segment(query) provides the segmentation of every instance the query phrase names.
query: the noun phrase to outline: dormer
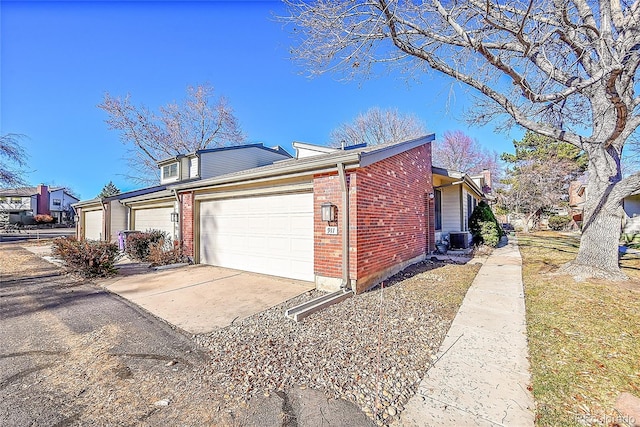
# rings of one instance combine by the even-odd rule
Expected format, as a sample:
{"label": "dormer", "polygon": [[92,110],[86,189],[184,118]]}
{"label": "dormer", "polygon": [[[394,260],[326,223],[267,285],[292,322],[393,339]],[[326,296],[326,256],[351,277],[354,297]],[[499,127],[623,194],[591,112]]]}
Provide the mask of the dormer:
{"label": "dormer", "polygon": [[160,167],[160,184],[166,184],[174,183],[176,182],[198,177],[198,159],[196,155],[181,155],[158,162],[158,166]]}
{"label": "dormer", "polygon": [[279,146],[268,148],[259,143],[238,146],[224,147],[200,150],[186,155],[180,155],[157,162],[160,169],[160,183],[164,185],[194,179],[203,179],[257,167],[268,165],[278,161],[291,159],[291,155]]}

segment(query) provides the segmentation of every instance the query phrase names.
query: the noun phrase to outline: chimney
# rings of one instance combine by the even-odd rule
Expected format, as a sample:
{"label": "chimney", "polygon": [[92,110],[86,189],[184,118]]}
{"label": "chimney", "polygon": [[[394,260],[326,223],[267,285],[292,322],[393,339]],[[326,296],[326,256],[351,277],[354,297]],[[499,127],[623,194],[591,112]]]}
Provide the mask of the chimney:
{"label": "chimney", "polygon": [[485,193],[491,193],[492,190],[491,173],[489,169],[483,169],[481,174],[484,182],[482,190]]}
{"label": "chimney", "polygon": [[37,187],[37,210],[36,214],[45,215],[50,215],[50,210],[49,191],[48,186],[40,183]]}

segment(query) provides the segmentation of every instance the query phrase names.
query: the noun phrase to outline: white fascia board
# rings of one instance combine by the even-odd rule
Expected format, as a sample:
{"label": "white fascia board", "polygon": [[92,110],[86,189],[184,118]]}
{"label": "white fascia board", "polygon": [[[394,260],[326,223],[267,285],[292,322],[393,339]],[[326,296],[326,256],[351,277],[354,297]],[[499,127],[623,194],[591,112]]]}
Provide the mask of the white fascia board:
{"label": "white fascia board", "polygon": [[75,208],[85,208],[93,205],[97,206],[102,205],[102,199],[100,198],[95,198],[90,200],[80,201],[71,205],[71,206]]}

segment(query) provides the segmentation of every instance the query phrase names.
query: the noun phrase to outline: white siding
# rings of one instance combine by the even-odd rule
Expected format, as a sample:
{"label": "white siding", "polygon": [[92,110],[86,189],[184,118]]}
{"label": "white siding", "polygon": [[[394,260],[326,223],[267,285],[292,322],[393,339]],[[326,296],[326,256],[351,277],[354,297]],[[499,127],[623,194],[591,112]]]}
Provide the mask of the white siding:
{"label": "white siding", "polygon": [[110,226],[111,242],[118,242],[118,232],[128,229],[127,216],[127,208],[121,204],[118,200],[114,200],[110,202],[110,209],[111,221]]}
{"label": "white siding", "polygon": [[313,193],[295,194],[252,197],[200,202],[200,262],[230,268],[309,281],[314,280],[313,239]]}
{"label": "white siding", "polygon": [[452,231],[461,231],[460,220],[460,185],[454,185],[449,187],[445,187],[441,189],[442,195],[442,233],[448,233]]}
{"label": "white siding", "polygon": [[287,159],[287,157],[274,152],[256,147],[247,147],[245,148],[229,149],[210,152],[205,152],[200,154],[201,168],[200,166],[201,177],[203,179],[271,164],[277,161]]}
{"label": "white siding", "polygon": [[190,158],[189,169],[189,178],[194,178],[198,177],[199,169],[199,159],[196,157],[192,157],[194,158]]}
{"label": "white siding", "polygon": [[97,210],[83,212],[84,238],[90,240],[102,240],[103,218],[103,210],[101,209]]}

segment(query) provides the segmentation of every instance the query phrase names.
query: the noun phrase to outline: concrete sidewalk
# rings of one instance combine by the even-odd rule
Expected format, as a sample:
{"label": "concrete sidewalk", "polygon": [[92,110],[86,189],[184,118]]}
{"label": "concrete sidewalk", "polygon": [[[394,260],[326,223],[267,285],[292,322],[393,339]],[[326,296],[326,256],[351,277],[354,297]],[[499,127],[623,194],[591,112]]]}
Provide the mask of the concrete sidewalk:
{"label": "concrete sidewalk", "polygon": [[531,384],[526,333],[524,296],[522,281],[522,262],[515,238],[506,245],[496,249],[481,268],[466,295],[464,300],[440,349],[436,363],[426,374],[419,386],[417,393],[409,401],[395,426],[534,426],[534,407],[533,395],[526,389]]}

